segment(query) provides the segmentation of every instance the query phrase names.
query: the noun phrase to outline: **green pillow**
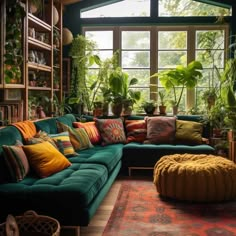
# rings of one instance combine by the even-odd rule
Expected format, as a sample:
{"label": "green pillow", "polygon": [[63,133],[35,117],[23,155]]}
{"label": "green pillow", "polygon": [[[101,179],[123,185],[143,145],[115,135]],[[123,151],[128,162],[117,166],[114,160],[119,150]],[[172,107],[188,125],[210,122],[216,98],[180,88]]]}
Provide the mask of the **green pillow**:
{"label": "green pillow", "polygon": [[177,144],[181,144],[194,145],[202,144],[202,138],[203,124],[198,122],[188,121],[180,120],[176,120],[176,128],[175,141]]}

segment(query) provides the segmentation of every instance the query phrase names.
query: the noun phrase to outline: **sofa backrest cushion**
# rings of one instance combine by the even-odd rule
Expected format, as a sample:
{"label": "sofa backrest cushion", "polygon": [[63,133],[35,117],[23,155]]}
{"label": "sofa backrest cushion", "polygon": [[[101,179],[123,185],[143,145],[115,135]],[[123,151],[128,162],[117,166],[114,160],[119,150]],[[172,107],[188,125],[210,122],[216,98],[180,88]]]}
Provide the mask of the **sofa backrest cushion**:
{"label": "sofa backrest cushion", "polygon": [[75,116],[72,114],[66,114],[66,115],[58,117],[55,117],[39,121],[36,121],[35,123],[37,131],[44,131],[49,134],[54,134],[58,133],[57,122],[58,121],[69,126],[70,127],[72,127],[72,123],[76,121]]}
{"label": "sofa backrest cushion", "polygon": [[61,116],[56,118],[56,120],[64,124],[70,126],[68,127],[73,127],[73,122],[77,121],[76,120],[75,116],[72,114],[67,114],[63,116]]}
{"label": "sofa backrest cushion", "polygon": [[35,124],[37,131],[44,131],[49,134],[53,134],[57,133],[57,131],[56,118],[51,118],[47,119],[38,121],[35,122]]}

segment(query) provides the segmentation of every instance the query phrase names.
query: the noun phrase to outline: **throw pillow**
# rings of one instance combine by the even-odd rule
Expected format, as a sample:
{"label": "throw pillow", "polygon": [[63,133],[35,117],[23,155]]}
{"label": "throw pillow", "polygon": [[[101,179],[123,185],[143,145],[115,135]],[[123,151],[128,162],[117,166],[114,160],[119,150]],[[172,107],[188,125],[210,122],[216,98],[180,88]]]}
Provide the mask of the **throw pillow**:
{"label": "throw pillow", "polygon": [[143,143],[145,141],[147,133],[146,124],[145,120],[126,120],[125,122],[125,126],[127,137],[127,143],[132,142],[136,142]]}
{"label": "throw pillow", "polygon": [[105,145],[119,143],[126,143],[126,138],[124,130],[124,127],[122,119],[118,118],[114,119],[96,119],[95,121],[102,138],[102,145]]}
{"label": "throw pillow", "polygon": [[92,122],[84,122],[86,123],[78,122],[73,122],[73,127],[78,128],[84,128],[87,133],[90,140],[93,145],[101,143],[101,136],[98,129],[97,129],[96,125],[94,121],[90,121]]}
{"label": "throw pillow", "polygon": [[71,156],[78,155],[75,151],[75,150],[72,144],[70,139],[69,132],[61,132],[63,133],[55,134],[50,134],[49,136],[53,139],[61,153],[68,157]]}
{"label": "throw pillow", "polygon": [[57,121],[56,122],[57,128],[57,132],[60,133],[64,132],[69,130],[70,127],[67,125],[61,122]]}
{"label": "throw pillow", "polygon": [[170,117],[158,116],[156,117],[145,117],[145,119],[147,126],[147,140],[144,142],[146,143],[161,144],[169,144],[174,142],[175,135],[176,117]]}
{"label": "throw pillow", "polygon": [[35,136],[31,138],[27,138],[25,141],[27,145],[41,143],[47,141],[51,143],[51,144],[57,148],[56,144],[55,143],[51,137],[44,131],[39,131]]}
{"label": "throw pillow", "polygon": [[80,150],[87,149],[93,147],[93,145],[91,143],[87,133],[84,128],[69,128],[69,134],[71,142],[75,150]]}
{"label": "throw pillow", "polygon": [[48,142],[46,141],[47,142],[30,145],[23,146],[23,149],[29,161],[30,165],[35,172],[36,172],[39,177],[43,178],[49,176],[62,170],[70,166],[72,164],[68,161],[69,160],[62,155],[57,149]]}
{"label": "throw pillow", "polygon": [[11,179],[14,182],[18,182],[24,179],[24,177],[28,174],[30,167],[29,169],[29,164],[26,156],[22,148],[23,147],[18,145],[14,146],[10,146],[4,145],[2,147],[5,161],[9,171]]}
{"label": "throw pillow", "polygon": [[176,143],[183,144],[194,145],[201,144],[202,142],[202,138],[203,124],[198,122],[189,121],[181,120],[176,120],[176,131],[175,138]]}

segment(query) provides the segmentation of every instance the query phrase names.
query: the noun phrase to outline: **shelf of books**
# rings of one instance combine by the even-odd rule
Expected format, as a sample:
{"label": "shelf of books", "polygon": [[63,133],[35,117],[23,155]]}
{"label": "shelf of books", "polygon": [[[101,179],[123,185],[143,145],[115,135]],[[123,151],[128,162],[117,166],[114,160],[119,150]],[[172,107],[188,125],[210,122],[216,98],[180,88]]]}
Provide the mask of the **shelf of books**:
{"label": "shelf of books", "polygon": [[8,101],[6,102],[0,102],[0,126],[6,126],[6,125],[20,121],[24,120],[23,119],[23,112],[22,114],[23,108],[23,102],[21,101]]}

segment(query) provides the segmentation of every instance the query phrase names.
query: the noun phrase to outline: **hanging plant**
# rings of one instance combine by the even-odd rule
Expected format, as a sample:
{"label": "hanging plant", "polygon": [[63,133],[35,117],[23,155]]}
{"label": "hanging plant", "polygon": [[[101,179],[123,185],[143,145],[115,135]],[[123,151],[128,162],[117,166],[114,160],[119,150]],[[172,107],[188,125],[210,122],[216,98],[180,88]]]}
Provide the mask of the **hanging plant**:
{"label": "hanging plant", "polygon": [[24,9],[19,1],[9,1],[8,3],[7,1],[6,12],[6,27],[5,50],[4,59],[5,67],[4,72],[5,78],[5,82],[8,83],[12,83],[13,81],[17,83],[20,82],[22,76],[23,56],[23,22],[25,14],[25,10]]}
{"label": "hanging plant", "polygon": [[69,95],[70,98],[69,101],[70,104],[82,104],[86,106],[88,110],[91,108],[90,98],[89,94],[89,90],[86,85],[86,77],[89,66],[91,66],[94,62],[94,60],[96,60],[94,55],[95,43],[90,40],[86,39],[83,35],[76,35],[78,36],[73,39],[71,46],[70,52],[69,54],[72,58],[72,64],[71,85]]}

